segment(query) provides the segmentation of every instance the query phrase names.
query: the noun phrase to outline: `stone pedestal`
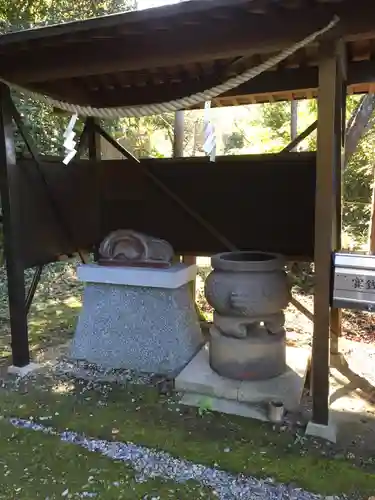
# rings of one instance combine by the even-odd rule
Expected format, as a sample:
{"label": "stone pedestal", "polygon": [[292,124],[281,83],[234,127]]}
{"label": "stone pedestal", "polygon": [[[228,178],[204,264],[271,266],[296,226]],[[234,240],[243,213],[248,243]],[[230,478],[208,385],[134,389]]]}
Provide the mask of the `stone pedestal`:
{"label": "stone pedestal", "polygon": [[186,266],[182,264],[176,264],[167,269],[134,268],[128,267],[108,267],[96,265],[83,265],[78,267],[78,278],[86,283],[83,298],[83,306],[78,322],[71,348],[71,357],[111,369],[131,369],[141,372],[172,376],[178,374],[200,349],[204,342],[195,309],[189,283],[196,277],[196,266]]}
{"label": "stone pedestal", "polygon": [[175,389],[184,394],[181,400],[182,404],[199,407],[203,404],[208,404],[211,410],[229,414],[233,414],[265,421],[269,420],[267,408],[270,402],[280,402],[288,412],[298,410],[303,391],[310,353],[308,350],[286,346],[286,361],[287,369],[282,375],[266,380],[247,380],[241,381],[222,377],[211,368],[209,362],[209,346],[205,345],[183,370],[175,380]]}

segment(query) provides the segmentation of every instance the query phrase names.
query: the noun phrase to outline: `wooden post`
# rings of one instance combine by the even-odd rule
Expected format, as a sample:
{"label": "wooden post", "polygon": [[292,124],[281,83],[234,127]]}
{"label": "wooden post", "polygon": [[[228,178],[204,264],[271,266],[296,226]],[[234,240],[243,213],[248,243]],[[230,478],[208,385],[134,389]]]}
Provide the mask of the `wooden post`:
{"label": "wooden post", "polygon": [[[182,158],[184,153],[183,154],[184,146],[184,111],[178,111],[175,113],[174,128],[173,155],[174,158]],[[196,257],[192,256],[182,255],[182,262],[187,265],[191,265],[196,264]],[[194,300],[196,296],[196,284],[194,281],[192,284],[192,292]]]}
{"label": "wooden post", "polygon": [[[96,129],[96,119],[92,117],[88,117],[86,121],[87,135],[88,156],[90,161],[97,162],[101,161],[101,138],[99,134]],[[104,226],[102,218],[103,208],[102,198],[100,195],[99,204],[100,208],[99,221],[98,220],[100,237],[102,238],[106,235],[103,234],[104,230]],[[95,174],[98,185],[98,193],[101,193],[100,170],[100,166],[96,162]],[[97,243],[94,248],[94,259],[96,262],[99,258],[98,248],[99,249],[100,242]]]}
{"label": "wooden post", "polygon": [[17,190],[18,182],[13,130],[13,123],[11,109],[11,97],[9,88],[5,84],[0,84],[0,191],[2,203],[3,219],[4,245],[7,274],[11,334],[12,360],[14,367],[23,367],[29,364],[30,360],[28,337],[24,267],[22,257],[22,245],[28,243],[22,241],[21,226],[22,200]]}
{"label": "wooden post", "polygon": [[[341,43],[338,47],[336,90],[335,115],[334,131],[335,137],[334,166],[334,173],[335,185],[334,187],[335,205],[333,225],[333,241],[332,245],[334,250],[341,250],[342,244],[342,202],[343,180],[343,172],[345,157],[345,142],[346,122],[345,118],[346,110],[346,59],[344,50]],[[342,333],[342,309],[332,308],[330,314],[330,353],[334,355],[339,354],[339,339]]]}
{"label": "wooden post", "polygon": [[88,155],[90,161],[101,161],[101,137],[97,132],[95,127],[96,119],[92,117],[88,117],[86,121],[87,131]]}
{"label": "wooden post", "polygon": [[315,273],[314,314],[314,327],[312,353],[312,376],[313,422],[318,424],[327,425],[329,417],[329,365],[330,307],[332,255],[336,238],[334,228],[336,217],[336,205],[334,201],[336,182],[335,160],[338,141],[336,136],[338,108],[341,109],[341,103],[338,107],[337,88],[338,66],[336,48],[336,42],[328,41],[320,47],[318,106],[316,185],[315,210],[315,243],[314,247]]}

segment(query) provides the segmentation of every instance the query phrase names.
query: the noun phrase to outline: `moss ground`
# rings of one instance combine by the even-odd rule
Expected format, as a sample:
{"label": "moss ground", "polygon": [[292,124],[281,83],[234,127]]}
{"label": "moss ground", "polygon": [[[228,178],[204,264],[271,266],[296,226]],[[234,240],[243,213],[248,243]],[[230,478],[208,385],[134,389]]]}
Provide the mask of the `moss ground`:
{"label": "moss ground", "polygon": [[[140,498],[181,499],[214,498],[213,493],[194,483],[183,485],[160,481],[136,482],[133,471],[125,465],[61,442],[55,437],[35,432],[15,429],[7,422],[7,417],[31,418],[61,430],[69,429],[81,432],[93,437],[133,442],[166,451],[177,457],[181,457],[199,463],[220,467],[234,473],[243,473],[260,477],[271,477],[280,482],[291,483],[315,492],[330,495],[342,493],[365,496],[375,492],[375,477],[370,466],[362,467],[342,455],[338,456],[324,444],[302,438],[295,432],[246,419],[206,412],[201,416],[197,410],[180,406],[175,396],[161,396],[156,388],[136,385],[94,384],[44,375],[39,375],[28,383],[22,384],[6,381],[0,391],[0,412],[3,418],[0,422],[0,472],[4,467],[4,478],[0,488],[0,498],[9,499],[60,498],[64,492],[67,498],[81,498],[86,491],[101,499],[135,499]],[[59,264],[46,272],[34,302],[30,317],[32,349],[58,344],[70,338],[80,304],[80,289],[74,281],[73,265]],[[8,326],[4,300],[0,300],[0,320],[4,335],[0,345],[4,359],[9,354],[8,339]]]}

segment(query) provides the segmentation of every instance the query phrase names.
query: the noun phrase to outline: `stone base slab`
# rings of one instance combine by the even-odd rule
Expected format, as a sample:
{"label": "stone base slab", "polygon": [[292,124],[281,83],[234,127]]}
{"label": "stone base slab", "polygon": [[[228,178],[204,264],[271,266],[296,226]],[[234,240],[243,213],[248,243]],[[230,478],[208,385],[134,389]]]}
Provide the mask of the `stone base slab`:
{"label": "stone base slab", "polygon": [[[265,405],[272,401],[282,402],[287,411],[296,410],[299,406],[303,391],[310,354],[310,350],[291,347],[286,348],[287,371],[278,377],[262,381],[237,381],[221,377],[210,368],[209,361],[208,343],[206,344],[177,377],[175,381],[175,387],[177,391],[181,391],[190,396],[199,394],[200,398],[205,397],[239,403],[247,406],[252,405]],[[232,408],[239,407],[232,404]],[[264,419],[269,418],[264,414]]]}
{"label": "stone base slab", "polygon": [[306,428],[305,434],[309,436],[317,437],[331,442],[336,444],[337,438],[337,429],[335,423],[330,418],[328,425],[324,425],[315,423],[311,421],[308,424]]}
{"label": "stone base slab", "polygon": [[207,402],[207,397],[201,394],[191,393],[186,393],[179,402],[183,405],[191,406],[221,413],[230,414],[240,416],[247,418],[251,418],[263,421],[268,421],[267,413],[264,407],[242,403],[237,401],[211,397]]}
{"label": "stone base slab", "polygon": [[34,372],[43,368],[41,364],[31,362],[31,363],[22,367],[18,367],[13,365],[9,366],[7,370],[8,374],[13,375],[15,375],[21,378],[25,377]]}

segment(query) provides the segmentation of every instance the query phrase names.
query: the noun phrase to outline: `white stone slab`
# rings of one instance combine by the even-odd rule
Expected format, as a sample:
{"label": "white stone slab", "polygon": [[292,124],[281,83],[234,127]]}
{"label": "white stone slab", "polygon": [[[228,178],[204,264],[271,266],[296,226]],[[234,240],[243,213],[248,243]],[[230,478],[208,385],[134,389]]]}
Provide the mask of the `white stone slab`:
{"label": "white stone slab", "polygon": [[187,265],[180,263],[176,263],[169,268],[161,269],[152,268],[103,266],[96,264],[82,264],[77,267],[77,277],[81,282],[116,285],[123,285],[155,288],[174,289],[178,288],[196,279],[197,269],[197,265]]}
{"label": "white stone slab", "polygon": [[9,374],[18,376],[20,378],[26,377],[29,374],[41,369],[43,365],[36,363],[30,363],[27,365],[22,367],[18,367],[13,365],[9,366],[7,370]]}
{"label": "white stone slab", "polygon": [[322,439],[327,440],[335,444],[337,440],[337,428],[331,417],[328,424],[329,425],[324,425],[315,423],[311,421],[308,424],[306,428],[305,434],[309,436],[318,437]]}
{"label": "white stone slab", "polygon": [[302,396],[310,353],[309,350],[291,347],[286,348],[288,370],[283,375],[264,381],[248,381],[244,382],[223,378],[211,369],[209,362],[209,352],[206,344],[177,377],[175,381],[175,387],[177,391],[202,394],[206,396],[226,399],[243,403],[258,404],[273,401],[279,401],[283,403],[286,410],[292,411],[298,407]]}
{"label": "white stone slab", "polygon": [[[241,416],[247,418],[252,418],[263,421],[268,421],[268,419],[265,410],[255,405],[250,405],[242,402],[212,397],[209,402],[210,404],[208,410],[210,411]],[[206,409],[206,404],[207,396],[195,393],[189,393],[184,395],[180,401],[181,404],[187,406],[201,407],[202,403]]]}
{"label": "white stone slab", "polygon": [[293,411],[298,408],[301,400],[305,382],[310,354],[310,350],[306,349],[286,346],[286,357],[287,371],[277,377],[265,381],[247,382],[241,382],[237,400],[246,402],[273,401],[279,401],[283,403],[286,410]]}
{"label": "white stone slab", "polygon": [[175,379],[175,388],[177,391],[198,393],[206,396],[222,398],[233,400],[237,400],[241,382],[222,377],[212,370],[209,364],[209,359],[208,344],[206,344]]}

